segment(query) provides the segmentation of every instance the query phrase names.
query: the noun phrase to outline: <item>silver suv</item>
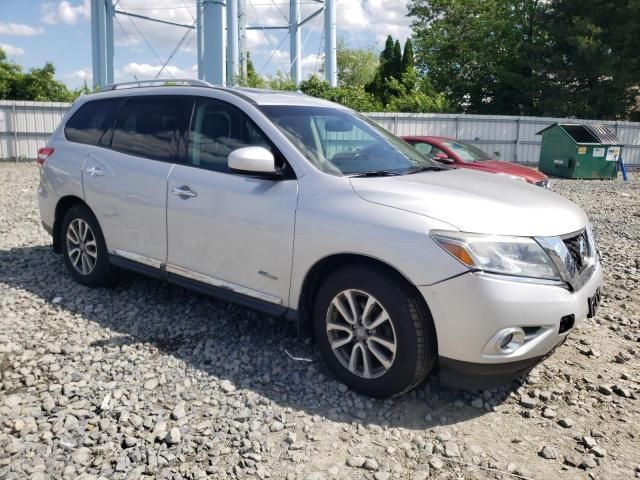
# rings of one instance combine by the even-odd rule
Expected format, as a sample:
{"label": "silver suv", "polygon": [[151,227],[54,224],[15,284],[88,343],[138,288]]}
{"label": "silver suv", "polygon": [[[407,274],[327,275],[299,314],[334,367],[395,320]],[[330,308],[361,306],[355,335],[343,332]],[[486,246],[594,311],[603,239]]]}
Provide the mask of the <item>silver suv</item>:
{"label": "silver suv", "polygon": [[183,81],[178,84],[122,85],[77,100],[38,157],[41,170],[38,197],[43,226],[52,234],[54,250],[62,253],[68,271],[80,283],[92,287],[114,284],[121,269],[132,270],[309,326],[331,372],[352,389],[378,398],[406,392],[438,369],[443,383],[475,389],[504,383],[527,372],[562,343],[576,323],[596,311],[602,275],[588,219],[580,208],[557,194],[504,177],[448,168],[436,163],[368,119],[341,106],[296,93],[213,87],[203,82]]}

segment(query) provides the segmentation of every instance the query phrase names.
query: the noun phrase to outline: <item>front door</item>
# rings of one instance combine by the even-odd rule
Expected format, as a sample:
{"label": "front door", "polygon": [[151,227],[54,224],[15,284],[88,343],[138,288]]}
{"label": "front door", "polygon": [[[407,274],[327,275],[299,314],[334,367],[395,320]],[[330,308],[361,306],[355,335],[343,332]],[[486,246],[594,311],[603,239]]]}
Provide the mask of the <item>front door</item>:
{"label": "front door", "polygon": [[[296,180],[291,170],[266,137],[245,114],[232,105],[211,98],[198,98],[195,103],[189,134],[186,165],[175,165],[169,177],[167,208],[168,248],[167,271],[204,283],[223,288],[278,305],[286,303],[288,297],[292,257],[294,226],[298,192]],[[271,148],[285,173],[282,179],[264,178],[235,173],[228,170],[227,159],[230,152],[238,148],[257,145]]]}
{"label": "front door", "polygon": [[113,130],[106,133],[101,142],[101,147],[94,148],[88,155],[83,168],[83,181],[86,201],[95,213],[103,231],[109,252],[142,263],[159,268],[165,261],[167,252],[166,237],[166,214],[167,180],[176,157],[184,106],[187,102],[184,97],[154,96],[136,96],[128,98],[119,109]]}

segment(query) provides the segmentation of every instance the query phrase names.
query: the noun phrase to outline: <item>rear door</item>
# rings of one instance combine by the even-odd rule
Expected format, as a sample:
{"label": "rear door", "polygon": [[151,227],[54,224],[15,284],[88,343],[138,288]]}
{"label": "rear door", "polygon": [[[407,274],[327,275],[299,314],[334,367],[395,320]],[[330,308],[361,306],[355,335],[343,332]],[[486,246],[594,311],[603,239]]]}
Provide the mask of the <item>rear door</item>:
{"label": "rear door", "polygon": [[[200,98],[196,100],[188,136],[187,165],[175,165],[169,177],[167,210],[168,242],[167,272],[229,290],[280,306],[288,297],[292,257],[294,226],[298,192],[297,180],[290,167],[264,134],[240,109],[223,101],[210,98]],[[267,178],[231,172],[227,167],[227,157],[232,150],[247,146],[261,146],[271,149],[284,173],[281,178]]]}
{"label": "rear door", "polygon": [[83,181],[86,201],[95,213],[101,226],[110,253],[159,268],[165,261],[167,252],[166,211],[167,179],[177,157],[187,98],[183,96],[159,96],[129,96],[118,109],[113,128],[104,135],[99,144],[103,147],[89,153],[83,169]]}

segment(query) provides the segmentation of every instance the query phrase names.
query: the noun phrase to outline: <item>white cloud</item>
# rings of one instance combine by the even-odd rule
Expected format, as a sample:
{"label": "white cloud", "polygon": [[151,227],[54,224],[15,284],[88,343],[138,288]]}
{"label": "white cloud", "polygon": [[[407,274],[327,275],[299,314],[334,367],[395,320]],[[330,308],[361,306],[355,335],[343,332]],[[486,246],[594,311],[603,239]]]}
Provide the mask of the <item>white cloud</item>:
{"label": "white cloud", "polygon": [[278,40],[276,36],[268,34],[263,31],[259,30],[247,30],[247,48],[251,50],[264,47],[265,48],[270,45],[274,45]]}
{"label": "white cloud", "polygon": [[336,5],[338,29],[354,37],[365,32],[374,32],[377,43],[382,44],[389,34],[403,42],[411,35],[410,25],[411,21],[407,16],[408,11],[405,2],[400,1],[378,0],[337,0]]}
{"label": "white cloud", "polygon": [[44,33],[44,29],[41,27],[32,27],[28,25],[12,23],[0,22],[0,34],[8,35],[23,36],[31,36],[38,35]]}
{"label": "white cloud", "polygon": [[[270,63],[273,68],[273,70],[280,71],[288,75],[290,72],[290,55],[288,51],[275,49],[265,54],[266,58],[271,57]],[[324,58],[324,54],[309,54],[301,58],[302,75],[303,79],[308,77],[314,73],[318,74]],[[257,69],[263,66],[261,65],[256,65]]]}
{"label": "white cloud", "polygon": [[83,81],[90,82],[93,78],[91,69],[87,67],[80,69],[73,72],[64,76],[65,79],[84,82]]}
{"label": "white cloud", "polygon": [[4,43],[0,43],[0,49],[1,49],[9,56],[14,56],[23,55],[25,52],[25,50],[19,47]]}
{"label": "white cloud", "polygon": [[[132,62],[127,64],[123,67],[122,72],[117,72],[119,77],[124,78],[128,78],[132,80],[135,78],[140,79],[153,79],[157,75],[161,68],[161,65],[154,65],[143,63],[138,63]],[[168,64],[160,75],[161,78],[193,78],[197,77],[197,64],[188,69],[183,69]]]}
{"label": "white cloud", "polygon": [[41,6],[42,14],[42,22],[49,24],[54,24],[63,23],[69,25],[74,25],[80,21],[85,20],[90,18],[90,0],[84,0],[80,3],[72,4],[66,0],[64,0],[56,4],[54,3],[46,3]]}

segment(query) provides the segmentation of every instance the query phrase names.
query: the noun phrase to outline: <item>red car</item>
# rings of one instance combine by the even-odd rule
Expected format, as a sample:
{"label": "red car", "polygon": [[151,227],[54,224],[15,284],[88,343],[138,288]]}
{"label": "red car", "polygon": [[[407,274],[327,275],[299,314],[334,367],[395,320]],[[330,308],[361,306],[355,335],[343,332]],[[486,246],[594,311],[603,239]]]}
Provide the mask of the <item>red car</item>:
{"label": "red car", "polygon": [[513,163],[495,159],[485,152],[469,143],[444,137],[428,136],[403,136],[401,138],[416,148],[420,152],[437,161],[459,168],[464,168],[504,175],[546,188],[548,187],[548,177],[537,170]]}

